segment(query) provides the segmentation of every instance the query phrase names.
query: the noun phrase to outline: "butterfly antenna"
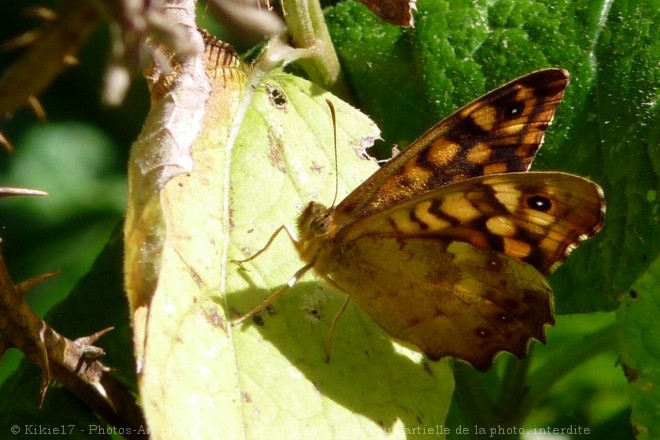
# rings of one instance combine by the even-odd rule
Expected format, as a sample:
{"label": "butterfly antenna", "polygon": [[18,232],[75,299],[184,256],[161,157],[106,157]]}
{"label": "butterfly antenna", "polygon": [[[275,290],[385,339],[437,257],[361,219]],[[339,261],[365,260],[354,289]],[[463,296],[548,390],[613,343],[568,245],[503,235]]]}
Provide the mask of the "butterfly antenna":
{"label": "butterfly antenna", "polygon": [[338,160],[337,143],[337,139],[336,114],[334,106],[330,100],[326,98],[326,103],[328,104],[330,111],[332,120],[333,132],[334,151],[335,173],[335,188],[334,197],[332,202],[331,207],[334,207],[337,199],[338,193]]}

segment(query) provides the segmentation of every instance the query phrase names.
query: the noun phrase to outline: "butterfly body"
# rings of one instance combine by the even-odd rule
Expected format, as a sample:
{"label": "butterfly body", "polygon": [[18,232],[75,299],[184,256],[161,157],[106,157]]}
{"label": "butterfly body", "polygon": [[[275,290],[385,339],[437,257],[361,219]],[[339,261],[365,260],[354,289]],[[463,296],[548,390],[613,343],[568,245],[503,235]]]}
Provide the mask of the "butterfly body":
{"label": "butterfly body", "polygon": [[604,218],[604,201],[600,187],[587,179],[559,172],[527,172],[568,83],[567,73],[560,69],[548,69],[528,74],[485,95],[437,124],[363,183],[333,209],[311,202],[299,217],[297,250],[306,265],[297,275],[311,268],[336,289],[343,291],[393,337],[417,347],[433,360],[449,355],[468,362],[481,371],[489,368],[496,354],[505,350],[519,357],[524,356],[530,339],[545,340],[545,327],[554,323],[552,292],[543,274],[551,272],[579,242],[600,231]]}

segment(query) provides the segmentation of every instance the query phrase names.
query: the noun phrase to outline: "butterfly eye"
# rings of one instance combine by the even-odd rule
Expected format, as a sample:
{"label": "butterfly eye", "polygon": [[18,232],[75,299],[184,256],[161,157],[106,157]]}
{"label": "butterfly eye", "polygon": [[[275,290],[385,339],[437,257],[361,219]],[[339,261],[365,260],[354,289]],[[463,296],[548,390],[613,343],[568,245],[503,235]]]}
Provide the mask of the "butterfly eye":
{"label": "butterfly eye", "polygon": [[323,236],[327,235],[330,228],[332,224],[332,220],[328,213],[324,213],[321,217],[314,218],[310,221],[309,228],[313,231],[316,236]]}
{"label": "butterfly eye", "polygon": [[552,206],[551,201],[547,198],[539,195],[535,195],[528,198],[527,200],[527,204],[531,209],[542,212],[546,212],[550,210]]}

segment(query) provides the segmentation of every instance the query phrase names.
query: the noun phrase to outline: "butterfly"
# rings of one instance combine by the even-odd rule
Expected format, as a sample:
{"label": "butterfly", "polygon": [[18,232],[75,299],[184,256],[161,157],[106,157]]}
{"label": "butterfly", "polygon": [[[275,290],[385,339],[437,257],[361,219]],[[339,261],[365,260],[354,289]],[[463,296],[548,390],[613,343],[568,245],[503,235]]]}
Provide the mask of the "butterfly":
{"label": "butterfly", "polygon": [[[416,347],[434,361],[447,356],[466,361],[479,370],[488,370],[497,354],[504,351],[522,358],[532,338],[545,343],[545,329],[554,323],[553,294],[544,275],[553,271],[580,242],[596,234],[604,223],[605,203],[601,187],[585,178],[560,172],[528,172],[568,84],[569,75],[564,69],[550,68],[527,74],[482,96],[435,125],[366,180],[335,207],[328,208],[316,202],[309,203],[297,219],[298,238],[291,237],[302,260],[306,263],[282,288],[236,322],[240,322],[264,309],[311,269],[334,289],[349,295],[332,326],[351,299],[394,338]],[[264,252],[283,227],[278,228],[265,247],[242,262],[249,261]]]}

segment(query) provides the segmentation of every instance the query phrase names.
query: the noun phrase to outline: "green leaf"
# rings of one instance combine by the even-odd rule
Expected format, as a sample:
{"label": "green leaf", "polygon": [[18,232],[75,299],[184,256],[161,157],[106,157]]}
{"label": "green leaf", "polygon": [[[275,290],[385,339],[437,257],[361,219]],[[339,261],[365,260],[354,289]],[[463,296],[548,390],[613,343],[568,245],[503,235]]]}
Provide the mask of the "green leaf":
{"label": "green leaf", "polygon": [[[405,436],[405,430],[422,424],[432,426],[443,424],[454,384],[445,363],[422,365],[421,355],[392,344],[389,337],[359,308],[351,303],[336,327],[331,362],[325,363],[325,350],[331,322],[345,299],[342,295],[306,277],[272,305],[262,317],[233,329],[234,344],[246,430],[256,436],[269,435],[308,438],[310,434],[332,437],[390,438],[388,432],[396,438]],[[333,200],[335,178],[339,178],[339,199],[377,169],[375,162],[366,159],[361,152],[378,134],[376,127],[357,111],[304,80],[285,74],[273,73],[262,82],[243,121],[242,130],[236,142],[232,167],[232,234],[230,258],[242,259],[261,248],[279,225],[293,226],[302,206],[312,200],[329,205]],[[261,302],[270,291],[281,286],[303,265],[288,237],[283,232],[263,254],[239,268],[232,264],[228,269],[229,309],[246,312]],[[337,112],[338,147],[338,173],[336,177],[331,118],[325,99],[332,99]]]}
{"label": "green leaf", "polygon": [[619,342],[621,349],[621,361],[629,383],[629,392],[631,401],[633,426],[639,440],[658,438],[660,434],[660,425],[659,421],[660,411],[657,404],[657,395],[655,391],[660,385],[660,325],[657,318],[660,313],[660,259],[657,259],[649,269],[633,287],[629,294],[623,300],[620,308],[617,313],[617,321],[620,333]]}
{"label": "green leaf", "polygon": [[660,20],[660,9],[656,0],[637,2],[615,1],[534,1],[497,2],[419,1],[415,29],[399,29],[379,22],[361,5],[346,1],[328,12],[329,27],[346,72],[361,103],[383,130],[385,156],[391,143],[406,145],[434,123],[489,90],[520,75],[548,66],[565,67],[572,75],[572,81],[533,169],[557,170],[589,177],[603,186],[608,206],[606,227],[598,236],[581,245],[551,279],[558,313],[611,310],[617,306],[619,293],[625,291],[660,253],[660,242],[657,192],[660,187],[658,133],[660,122],[657,95],[660,83],[660,45],[651,24]]}

